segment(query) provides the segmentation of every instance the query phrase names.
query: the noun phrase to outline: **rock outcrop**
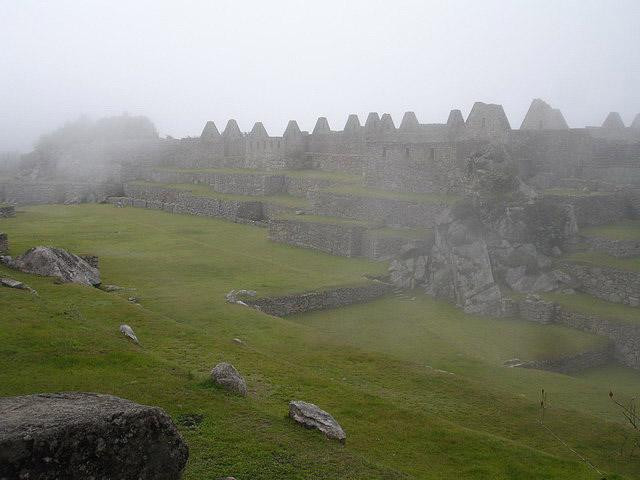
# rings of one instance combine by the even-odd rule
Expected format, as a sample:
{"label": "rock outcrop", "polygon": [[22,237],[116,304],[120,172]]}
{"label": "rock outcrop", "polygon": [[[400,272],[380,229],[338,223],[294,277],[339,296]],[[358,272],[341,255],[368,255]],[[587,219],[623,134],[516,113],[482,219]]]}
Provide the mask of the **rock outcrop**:
{"label": "rock outcrop", "polygon": [[98,286],[100,283],[100,275],[98,270],[90,265],[83,258],[59,248],[39,246],[29,250],[22,255],[14,259],[7,256],[0,258],[3,263],[11,268],[27,273],[37,274],[43,276],[52,276],[65,283],[75,283],[93,286]]}
{"label": "rock outcrop", "polygon": [[335,439],[343,443],[346,441],[346,435],[342,428],[334,418],[328,413],[313,404],[302,401],[291,401],[289,404],[289,417],[306,428],[312,429],[316,429],[324,433],[328,438]]}
{"label": "rock outcrop", "polygon": [[214,383],[232,392],[242,396],[247,396],[247,386],[244,379],[233,365],[223,362],[216,365],[211,372],[211,377]]}
{"label": "rock outcrop", "polygon": [[162,409],[142,405],[110,395],[77,392],[46,394],[0,398],[0,478],[49,480],[68,479],[72,480],[89,479],[99,480],[120,479],[153,480],[179,480],[188,458],[188,448],[168,415]]}
{"label": "rock outcrop", "polygon": [[426,292],[437,297],[452,299],[467,313],[499,315],[502,311],[502,295],[494,277],[486,241],[482,237],[482,235],[471,226],[460,220],[454,220],[449,216],[445,216],[436,227],[435,241],[430,258],[429,276],[426,285]]}

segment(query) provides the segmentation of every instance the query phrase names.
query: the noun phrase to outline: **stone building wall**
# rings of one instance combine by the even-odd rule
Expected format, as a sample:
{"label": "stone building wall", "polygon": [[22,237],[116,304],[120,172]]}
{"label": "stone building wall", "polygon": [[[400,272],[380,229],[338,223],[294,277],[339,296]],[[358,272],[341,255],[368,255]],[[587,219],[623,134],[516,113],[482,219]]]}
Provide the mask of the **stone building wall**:
{"label": "stone building wall", "polygon": [[574,214],[579,227],[585,227],[603,225],[617,222],[629,217],[630,209],[629,201],[626,195],[621,193],[597,193],[592,195],[545,195],[544,198],[552,203],[572,205]]}
{"label": "stone building wall", "polygon": [[584,265],[572,263],[562,263],[561,269],[576,279],[579,285],[577,289],[583,292],[601,299],[614,303],[620,303],[631,306],[636,307],[640,306],[640,272],[625,271],[607,267]]}
{"label": "stone building wall", "polygon": [[368,285],[339,287],[329,290],[309,292],[278,297],[260,298],[246,301],[246,303],[270,315],[282,317],[291,315],[300,314],[312,311],[343,307],[353,304],[369,302],[383,296],[393,290],[391,285],[379,282],[373,282]]}
{"label": "stone building wall", "polygon": [[312,204],[312,210],[313,214],[352,218],[375,222],[390,226],[431,227],[435,224],[436,217],[447,207],[443,204],[423,203],[387,198],[361,196],[330,192],[310,192],[309,197]]}
{"label": "stone building wall", "polygon": [[386,144],[382,143],[370,144],[364,166],[364,182],[366,186],[393,191],[423,193],[449,193],[459,191],[461,185],[463,164],[461,156],[466,151],[465,144],[461,144],[449,142],[434,142],[417,144]]}
{"label": "stone building wall", "polygon": [[362,237],[365,231],[365,227],[357,225],[337,223],[338,224],[320,222],[300,221],[289,219],[272,219],[269,223],[269,239],[276,242],[283,243],[300,247],[316,249],[330,254],[348,257],[361,256]]}

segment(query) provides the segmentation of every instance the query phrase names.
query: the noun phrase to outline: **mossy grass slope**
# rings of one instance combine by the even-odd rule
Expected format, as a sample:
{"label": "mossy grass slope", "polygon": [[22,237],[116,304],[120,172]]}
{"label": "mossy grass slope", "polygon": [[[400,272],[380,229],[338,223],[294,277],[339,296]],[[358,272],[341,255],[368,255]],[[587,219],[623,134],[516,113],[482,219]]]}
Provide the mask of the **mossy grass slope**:
{"label": "mossy grass slope", "polygon": [[[224,303],[224,293],[233,288],[250,288],[266,294],[279,294],[359,281],[363,274],[381,273],[384,265],[359,259],[347,259],[268,242],[266,230],[211,219],[177,215],[142,209],[119,209],[106,205],[24,207],[15,218],[0,220],[1,229],[9,233],[13,255],[37,244],[54,245],[76,252],[99,255],[103,281],[132,289],[115,294],[77,285],[57,285],[50,279],[26,275],[0,268],[0,274],[13,276],[38,290],[38,296],[19,290],[0,288],[0,395],[16,395],[47,391],[78,390],[110,393],[164,408],[177,420],[190,413],[203,414],[203,422],[195,428],[179,426],[192,451],[185,479],[208,479],[231,475],[241,479],[541,479],[594,479],[593,472],[537,425],[539,389],[544,386],[553,402],[545,420],[564,440],[609,473],[608,479],[637,478],[640,460],[618,455],[624,424],[606,396],[614,378],[625,382],[626,393],[640,389],[638,373],[613,367],[606,383],[600,371],[578,378],[538,371],[504,368],[499,364],[509,356],[535,357],[579,351],[600,344],[598,338],[555,327],[464,315],[452,306],[416,295],[416,301],[391,297],[370,304],[289,319],[270,317],[251,309]],[[316,403],[333,414],[348,434],[345,447],[316,433],[299,427],[285,417],[290,399],[302,399]],[[209,369],[219,361],[231,361],[246,377],[251,391],[245,400],[215,388],[208,379]],[[142,346],[133,345],[117,332],[121,322],[133,326]],[[140,298],[140,306],[127,301],[131,294]]]}

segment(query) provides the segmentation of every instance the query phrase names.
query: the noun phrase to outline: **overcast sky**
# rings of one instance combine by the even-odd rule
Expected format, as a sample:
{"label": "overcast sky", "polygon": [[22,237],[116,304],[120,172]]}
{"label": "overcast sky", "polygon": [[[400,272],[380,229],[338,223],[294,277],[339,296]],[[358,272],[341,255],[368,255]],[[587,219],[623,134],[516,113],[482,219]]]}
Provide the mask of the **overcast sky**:
{"label": "overcast sky", "polygon": [[540,97],[562,110],[570,126],[599,125],[610,110],[619,111],[627,125],[640,110],[640,0],[524,0],[420,1],[386,0],[314,1],[244,0],[219,1],[157,0],[0,0],[0,150],[29,150],[37,136],[85,113],[93,118],[126,112],[150,116],[162,134],[177,136],[198,135],[207,120],[214,120],[222,131],[228,118],[236,118],[242,130],[249,131],[255,121],[263,121],[271,135],[281,135],[289,119],[297,119],[302,130],[311,130],[318,116],[327,116],[333,129],[341,130],[349,113],[359,113],[362,122],[368,111],[391,112],[397,125],[406,110],[414,110],[422,123],[444,122],[451,108],[460,108],[466,117],[474,101],[503,103],[512,127],[518,128],[532,98]]}

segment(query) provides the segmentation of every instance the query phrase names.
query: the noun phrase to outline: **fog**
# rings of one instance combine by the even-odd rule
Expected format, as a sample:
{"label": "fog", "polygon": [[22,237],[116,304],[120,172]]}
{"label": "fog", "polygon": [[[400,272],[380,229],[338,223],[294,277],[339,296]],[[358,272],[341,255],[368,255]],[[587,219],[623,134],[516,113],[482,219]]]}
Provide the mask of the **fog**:
{"label": "fog", "polygon": [[83,114],[95,118],[127,112],[151,117],[162,135],[183,136],[199,134],[206,120],[214,120],[221,129],[229,118],[236,118],[242,130],[249,130],[255,121],[262,121],[271,135],[280,135],[289,119],[297,119],[302,129],[311,130],[318,115],[327,116],[333,129],[341,129],[349,113],[389,112],[398,123],[404,110],[414,110],[422,123],[444,122],[451,108],[460,108],[466,117],[474,101],[502,103],[513,128],[518,128],[532,98],[540,97],[562,110],[570,126],[599,125],[610,110],[619,111],[627,125],[640,110],[640,28],[640,1],[614,1],[378,1],[366,0],[307,2],[299,1],[67,1],[0,0],[0,151],[17,150],[28,151],[41,134]]}

